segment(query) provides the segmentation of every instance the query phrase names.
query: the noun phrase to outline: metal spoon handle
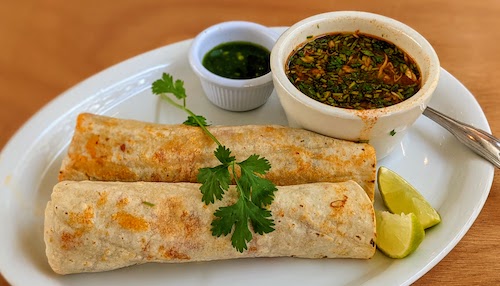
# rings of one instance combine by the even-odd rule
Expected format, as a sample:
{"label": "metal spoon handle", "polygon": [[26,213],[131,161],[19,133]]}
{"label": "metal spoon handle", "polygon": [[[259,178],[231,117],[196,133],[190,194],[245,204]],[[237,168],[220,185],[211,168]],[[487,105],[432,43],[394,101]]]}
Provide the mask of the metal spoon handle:
{"label": "metal spoon handle", "polygon": [[492,135],[482,130],[449,117],[434,109],[428,107],[424,110],[423,114],[443,127],[455,136],[458,140],[478,154],[493,164],[498,168],[500,168],[500,140]]}

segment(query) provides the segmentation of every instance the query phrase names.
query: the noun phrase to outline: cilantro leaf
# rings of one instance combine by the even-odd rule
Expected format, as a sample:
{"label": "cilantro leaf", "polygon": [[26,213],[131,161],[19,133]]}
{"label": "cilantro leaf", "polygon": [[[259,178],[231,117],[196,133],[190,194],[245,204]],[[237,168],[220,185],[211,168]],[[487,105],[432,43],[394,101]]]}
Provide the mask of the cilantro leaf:
{"label": "cilantro leaf", "polygon": [[[235,248],[240,252],[242,252],[248,248],[247,246],[247,242],[251,241],[252,237],[253,237],[251,232],[249,229],[248,224],[248,220],[241,218],[235,222],[235,226],[234,231],[231,237],[232,244],[234,248]],[[241,216],[243,216],[242,213]]]}
{"label": "cilantro leaf", "polygon": [[232,232],[233,227],[239,216],[239,212],[238,211],[239,207],[238,203],[241,204],[240,199],[237,203],[229,206],[221,207],[214,212],[215,219],[212,221],[211,226],[212,235],[218,237],[222,235],[227,235]]}
{"label": "cilantro leaf", "polygon": [[248,196],[255,205],[262,207],[271,204],[274,198],[274,193],[277,189],[273,183],[268,180],[256,175],[256,173],[263,175],[270,169],[270,164],[268,160],[257,155],[251,155],[249,158],[242,162],[238,163],[241,170],[241,175],[237,183],[241,186],[243,192]]}
{"label": "cilantro leaf", "polygon": [[200,189],[203,195],[202,199],[205,204],[214,203],[214,199],[221,200],[225,191],[227,191],[231,182],[230,174],[228,168],[229,164],[235,160],[235,156],[231,156],[231,151],[224,146],[218,146],[214,153],[215,156],[222,164],[218,166],[210,168],[200,168],[197,176],[198,182],[202,183]]}
{"label": "cilantro leaf", "polygon": [[200,168],[197,178],[201,184],[200,190],[202,194],[202,200],[205,204],[214,203],[215,199],[220,200],[222,199],[224,192],[228,190],[231,180],[227,165],[220,165],[215,167],[209,168]]}
{"label": "cilantro leaf", "polygon": [[252,238],[252,234],[248,226],[248,222],[250,221],[255,232],[259,234],[269,233],[273,231],[274,222],[268,217],[271,217],[271,212],[257,206],[250,201],[247,200],[241,195],[235,204],[228,206],[219,208],[214,214],[215,218],[212,223],[212,235],[216,236],[227,235],[235,228],[231,237],[232,245],[240,252],[242,252],[248,248],[247,244]]}
{"label": "cilantro leaf", "polygon": [[254,232],[260,234],[260,235],[274,231],[274,222],[271,218],[271,211],[261,208],[250,202],[249,203],[249,216]]}
{"label": "cilantro leaf", "polygon": [[220,207],[214,214],[215,218],[212,222],[212,235],[216,236],[227,235],[232,231],[234,225],[234,230],[231,236],[231,243],[240,253],[247,249],[247,244],[252,238],[252,233],[248,227],[248,218],[245,201],[241,196],[235,204],[225,207]]}
{"label": "cilantro leaf", "polygon": [[[277,189],[275,185],[270,181],[266,179],[255,176],[254,175],[251,186],[251,201],[256,205],[262,207],[269,205],[273,202],[274,198],[274,193]],[[247,177],[242,175],[241,179],[245,179]]]}
{"label": "cilantro leaf", "polygon": [[238,164],[241,167],[247,169],[248,171],[257,173],[261,174],[265,174],[271,167],[271,166],[268,160],[263,157],[259,157],[261,156],[254,154],[250,156],[250,157]]}
{"label": "cilantro leaf", "polygon": [[231,154],[231,153],[230,149],[229,149],[224,146],[218,146],[216,150],[214,152],[215,157],[223,164],[227,166],[229,164],[234,161],[235,161],[235,157],[234,156],[230,156]]}
{"label": "cilantro leaf", "polygon": [[185,125],[191,126],[195,126],[199,127],[201,122],[202,127],[203,126],[209,126],[209,124],[207,124],[206,119],[204,116],[197,115],[193,116],[188,116],[188,119],[182,123]]}
{"label": "cilantro leaf", "polygon": [[171,93],[179,99],[183,99],[187,97],[184,86],[183,85],[183,81],[179,80],[173,81],[173,77],[169,74],[163,73],[162,78],[155,81],[152,85],[152,92],[155,94]]}

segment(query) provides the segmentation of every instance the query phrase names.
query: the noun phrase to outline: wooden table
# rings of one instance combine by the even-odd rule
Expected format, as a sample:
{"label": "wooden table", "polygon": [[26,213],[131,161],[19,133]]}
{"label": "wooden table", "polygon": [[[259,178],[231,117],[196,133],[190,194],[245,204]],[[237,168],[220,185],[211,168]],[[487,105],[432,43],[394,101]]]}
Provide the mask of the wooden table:
{"label": "wooden table", "polygon": [[[465,0],[449,1],[426,0],[414,1],[361,1],[356,0],[334,1],[315,0],[303,1],[294,0],[280,1],[259,0],[245,1],[213,0],[209,1],[183,0],[104,1],[24,0],[20,1],[3,1],[0,12],[0,148],[4,146],[17,129],[39,109],[67,89],[95,73],[133,56],[164,45],[191,38],[208,26],[225,20],[248,20],[271,26],[288,26],[310,15],[333,10],[362,10],[392,17],[408,24],[424,35],[436,49],[443,67],[461,81],[476,97],[488,118],[493,134],[500,135],[500,90],[497,85],[499,81],[500,44],[500,0],[470,1]],[[415,285],[472,285],[476,284],[491,285],[500,283],[500,210],[500,181],[497,169],[490,195],[479,217],[460,243],[435,267],[415,283]],[[9,284],[0,276],[0,286]]]}

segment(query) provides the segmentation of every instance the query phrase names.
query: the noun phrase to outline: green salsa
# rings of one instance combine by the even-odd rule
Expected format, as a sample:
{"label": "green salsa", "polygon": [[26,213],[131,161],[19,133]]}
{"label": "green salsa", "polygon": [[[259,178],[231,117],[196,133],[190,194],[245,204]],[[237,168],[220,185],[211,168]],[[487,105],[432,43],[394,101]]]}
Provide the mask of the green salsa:
{"label": "green salsa", "polygon": [[290,56],[286,69],[287,77],[302,93],[322,103],[338,107],[352,109],[371,109],[387,107],[403,101],[411,97],[420,89],[421,77],[418,66],[410,56],[392,43],[370,35],[356,32],[352,33],[339,33],[322,35],[314,39],[309,39]]}
{"label": "green salsa", "polygon": [[259,45],[248,42],[240,41],[234,41],[221,44],[215,47],[205,55],[202,62],[203,66],[213,73],[226,78],[235,79],[249,79],[262,76],[270,72],[270,51]]}

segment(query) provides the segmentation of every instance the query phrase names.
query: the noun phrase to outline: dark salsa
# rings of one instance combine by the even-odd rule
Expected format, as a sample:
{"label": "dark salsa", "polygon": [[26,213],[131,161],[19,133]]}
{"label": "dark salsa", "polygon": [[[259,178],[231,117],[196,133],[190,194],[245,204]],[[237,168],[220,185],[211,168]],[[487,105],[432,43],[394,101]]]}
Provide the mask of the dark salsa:
{"label": "dark salsa", "polygon": [[233,79],[249,79],[259,77],[269,72],[270,72],[270,52],[265,48],[259,45],[253,43],[241,41],[222,43],[210,50],[204,57],[201,64],[210,71],[222,77]]}
{"label": "dark salsa", "polygon": [[420,88],[421,78],[418,66],[410,56],[390,42],[370,35],[357,32],[351,33],[344,33],[328,34],[309,40],[294,53],[290,57],[286,69],[287,77],[300,91],[315,100],[333,106],[351,109],[372,109],[390,106],[401,102],[413,96]]}

